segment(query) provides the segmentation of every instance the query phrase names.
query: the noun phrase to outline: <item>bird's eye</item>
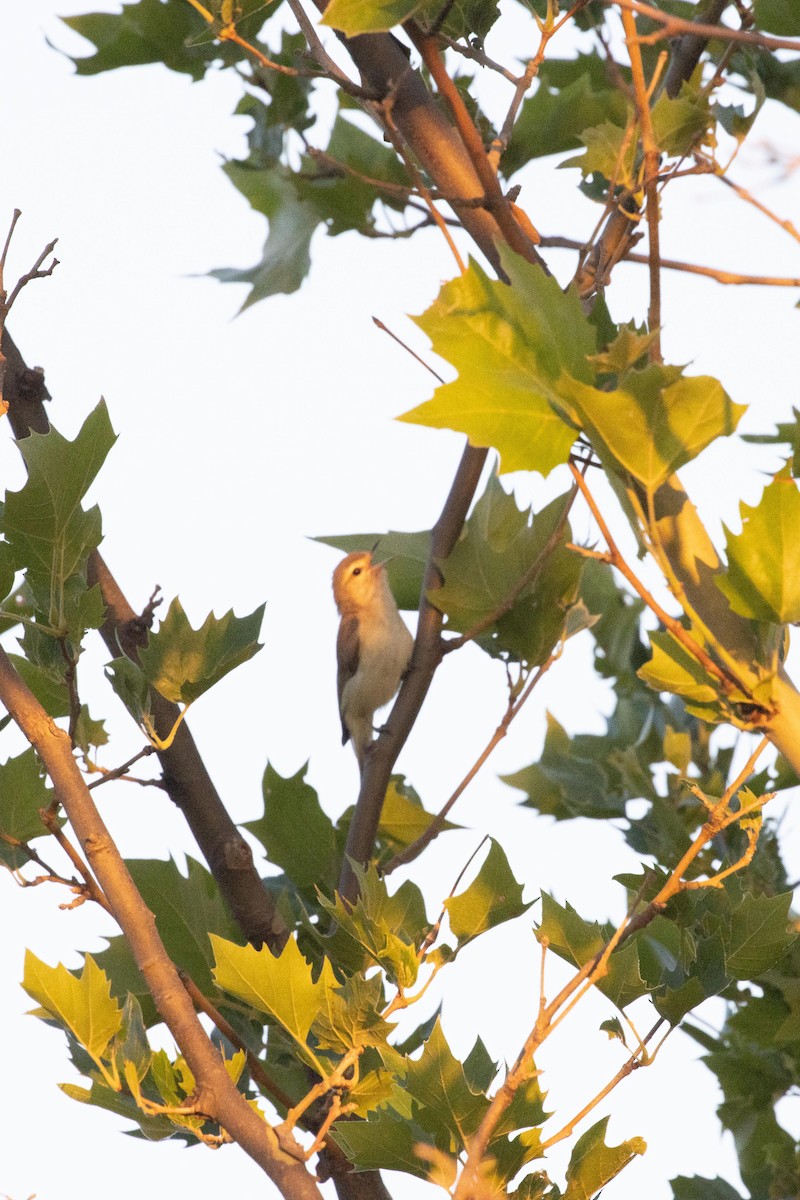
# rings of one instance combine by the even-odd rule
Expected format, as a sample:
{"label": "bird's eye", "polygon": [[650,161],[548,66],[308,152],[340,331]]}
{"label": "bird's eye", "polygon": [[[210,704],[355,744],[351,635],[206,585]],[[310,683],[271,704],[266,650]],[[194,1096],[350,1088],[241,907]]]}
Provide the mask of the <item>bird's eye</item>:
{"label": "bird's eye", "polygon": [[358,567],[353,569],[352,574],[354,577],[359,575],[361,574],[362,568]]}

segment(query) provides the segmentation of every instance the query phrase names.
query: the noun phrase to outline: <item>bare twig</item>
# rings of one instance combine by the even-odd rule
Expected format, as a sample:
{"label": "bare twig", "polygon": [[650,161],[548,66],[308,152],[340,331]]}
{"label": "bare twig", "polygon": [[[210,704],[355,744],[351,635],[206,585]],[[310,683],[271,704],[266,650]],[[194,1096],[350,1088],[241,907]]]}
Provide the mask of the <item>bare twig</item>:
{"label": "bare twig", "polygon": [[639,36],[641,44],[652,44],[663,39],[686,33],[710,40],[734,41],[746,45],[755,45],[771,50],[785,49],[800,53],[800,40],[791,38],[783,38],[748,30],[736,30],[726,26],[690,21],[672,15],[639,0],[602,0],[607,7],[615,7],[645,16],[660,24],[663,28],[652,34]]}
{"label": "bare twig", "polygon": [[372,319],[377,328],[386,333],[434,377],[440,384],[444,384],[444,379],[397,335],[391,330],[378,318],[373,315]]}
{"label": "bare twig", "polygon": [[554,651],[538,669],[526,685],[522,693],[516,700],[512,698],[501,721],[486,746],[465,775],[444,805],[434,817],[421,835],[407,847],[395,855],[383,869],[383,874],[388,875],[400,866],[415,860],[439,834],[443,830],[447,816],[457,801],[488,759],[494,750],[507,735],[509,726],[529,697],[532,691],[559,656],[560,651]]}
{"label": "bare twig", "polygon": [[[95,764],[89,765],[89,773],[102,772],[102,778],[88,784],[88,789],[92,790],[108,782],[126,777],[131,766],[139,760],[156,752],[156,748],[152,744],[148,744],[119,767],[110,770]],[[162,782],[158,780],[135,780],[146,785],[163,786]]]}
{"label": "bare twig", "polygon": [[658,180],[659,160],[659,150],[654,136],[650,111],[649,90],[645,82],[641,52],[634,16],[629,10],[623,7],[621,11],[623,26],[631,63],[635,105],[639,122],[644,158],[644,189],[646,197],[646,214],[649,235],[650,297],[648,313],[648,324],[652,338],[648,353],[653,361],[661,361],[660,337],[661,313],[660,265]]}
{"label": "bare twig", "polygon": [[[800,277],[763,276],[736,272],[688,263],[677,260],[659,258],[659,264],[662,270],[672,270],[699,275],[726,285],[740,285],[786,287],[800,287]],[[555,235],[542,235],[541,244],[543,248],[558,248],[571,249],[581,252],[585,250],[587,244],[576,239]],[[639,264],[650,265],[650,255],[629,252],[624,255],[624,261]]]}

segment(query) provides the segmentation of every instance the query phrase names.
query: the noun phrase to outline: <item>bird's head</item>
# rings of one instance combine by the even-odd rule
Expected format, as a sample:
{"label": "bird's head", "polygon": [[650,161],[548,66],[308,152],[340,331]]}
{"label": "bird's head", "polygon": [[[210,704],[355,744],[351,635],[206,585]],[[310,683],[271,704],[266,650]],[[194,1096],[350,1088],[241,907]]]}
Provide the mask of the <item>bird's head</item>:
{"label": "bird's head", "polygon": [[346,556],[337,566],[333,574],[333,591],[338,610],[342,614],[354,612],[369,607],[382,593],[385,586],[385,568],[383,563],[373,563],[372,553],[368,551],[355,551]]}

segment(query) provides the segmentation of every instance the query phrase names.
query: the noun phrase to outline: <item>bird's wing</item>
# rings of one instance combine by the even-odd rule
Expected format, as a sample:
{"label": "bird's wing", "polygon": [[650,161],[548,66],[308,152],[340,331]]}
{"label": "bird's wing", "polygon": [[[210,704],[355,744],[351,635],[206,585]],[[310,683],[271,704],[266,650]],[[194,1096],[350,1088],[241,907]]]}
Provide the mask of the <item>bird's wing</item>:
{"label": "bird's wing", "polygon": [[[354,676],[358,668],[360,652],[358,616],[353,615],[343,617],[340,623],[337,639],[337,657],[338,669],[337,682],[339,709],[341,714],[344,689],[349,680]],[[342,721],[342,744],[345,745],[351,735]]]}

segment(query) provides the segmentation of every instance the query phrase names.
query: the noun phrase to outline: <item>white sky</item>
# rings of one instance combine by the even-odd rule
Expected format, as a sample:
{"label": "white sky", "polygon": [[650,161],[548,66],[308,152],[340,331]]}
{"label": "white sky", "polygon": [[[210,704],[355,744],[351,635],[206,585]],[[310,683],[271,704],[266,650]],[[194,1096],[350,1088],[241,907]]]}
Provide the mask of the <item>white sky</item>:
{"label": "white sky", "polygon": [[[201,277],[215,266],[250,265],[260,252],[265,222],[250,211],[219,170],[220,157],[242,153],[245,122],[229,117],[240,92],[235,80],[216,75],[199,85],[156,66],[79,79],[46,40],[79,53],[81,44],[56,19],[93,5],[30,0],[6,7],[0,28],[1,139],[0,230],[20,207],[8,278],[27,269],[48,239],[59,236],[57,272],[25,291],[8,324],[27,361],[46,366],[53,423],[71,437],[102,393],[120,438],[93,492],[104,514],[104,555],[135,608],[141,608],[158,582],[167,602],[178,593],[195,626],[209,610],[247,612],[268,599],[264,651],[198,703],[189,722],[234,819],[251,820],[261,812],[260,780],[267,757],[286,776],[311,758],[309,777],[333,817],[355,799],[356,762],[338,743],[333,654],[336,619],[328,584],[336,555],[306,539],[318,533],[431,527],[461,452],[461,438],[391,421],[429,395],[429,377],[371,325],[375,313],[425,353],[426,343],[402,314],[422,312],[455,269],[442,239],[432,232],[398,245],[316,235],[311,279],[298,294],[261,303],[234,321],[244,292]],[[155,1146],[123,1136],[124,1121],[67,1100],[55,1084],[75,1079],[61,1035],[25,1014],[31,1002],[18,986],[26,945],[48,962],[78,966],[77,950],[99,950],[112,925],[88,906],[67,914],[57,908],[67,897],[50,885],[23,892],[2,872],[0,1019],[4,1044],[0,1105],[0,1194],[44,1200],[139,1200],[143,1186],[167,1194],[187,1186],[197,1200],[270,1188],[247,1158],[233,1147],[214,1154],[169,1143]],[[433,912],[485,828],[501,840],[531,899],[545,886],[590,916],[619,915],[620,894],[610,877],[636,863],[620,839],[597,824],[538,821],[496,777],[537,758],[546,707],[571,730],[600,731],[609,695],[587,672],[590,643],[578,641],[566,653],[452,816],[468,828],[434,846],[418,871]],[[795,294],[739,289],[667,274],[664,283],[666,357],[719,376],[737,402],[752,404],[746,428],[767,428],[797,401]],[[667,1200],[674,1174],[736,1175],[732,1145],[718,1136],[716,1087],[690,1040],[676,1033],[651,1071],[639,1071],[588,1123],[611,1110],[610,1141],[642,1135],[650,1150],[607,1189],[614,1200]],[[472,648],[447,660],[400,764],[432,811],[440,807],[494,729],[505,705],[502,671]],[[460,959],[446,988],[444,1027],[455,1050],[466,1053],[479,1032],[496,1058],[514,1056],[534,1016],[536,955],[523,918]],[[735,269],[800,275],[797,245],[713,181],[668,192],[663,254]],[[620,1049],[596,1031],[611,1006],[592,997],[540,1056],[551,1103],[566,1121],[621,1065]],[[194,850],[183,820],[159,792],[119,786],[103,798],[103,814],[127,854],[152,857]],[[755,502],[762,482],[744,460],[774,467],[775,458],[716,447],[684,474],[710,523],[736,523],[739,498]],[[527,173],[522,199],[539,229],[578,236],[590,227],[595,211],[574,204],[575,173],[553,171]],[[116,766],[142,743],[102,680],[103,647],[95,643],[83,661],[84,697],[115,733],[103,764]],[[765,202],[798,220],[797,184],[775,182],[756,147],[744,153],[735,174],[761,184]],[[646,311],[645,271],[619,268],[609,302],[618,320]],[[780,113],[753,138],[796,148],[798,122]],[[3,486],[20,487],[23,472],[14,447],[0,447]],[[403,1200],[424,1190],[405,1177],[391,1182]],[[522,479],[519,494],[542,496],[543,487]],[[566,254],[551,260],[566,275],[574,259]],[[790,812],[785,825],[787,841],[798,829]],[[564,1155],[547,1162],[556,1179]]]}

